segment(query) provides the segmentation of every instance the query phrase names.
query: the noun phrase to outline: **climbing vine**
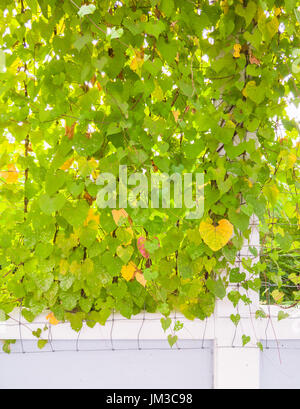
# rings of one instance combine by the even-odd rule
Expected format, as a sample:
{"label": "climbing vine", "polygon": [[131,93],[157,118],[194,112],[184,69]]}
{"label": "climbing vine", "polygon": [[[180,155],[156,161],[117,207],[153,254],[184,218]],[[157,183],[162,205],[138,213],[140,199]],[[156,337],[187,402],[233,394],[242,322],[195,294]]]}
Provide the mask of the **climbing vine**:
{"label": "climbing vine", "polygon": [[[213,314],[216,298],[224,299],[229,282],[238,283],[246,290],[261,291],[263,273],[280,286],[280,274],[269,271],[263,259],[253,265],[249,259],[242,261],[243,268],[249,272],[247,276],[233,267],[235,259],[251,232],[250,217],[255,213],[259,219],[262,235],[272,233],[278,244],[273,251],[273,263],[283,244],[286,252],[299,248],[299,241],[293,240],[300,222],[300,211],[297,199],[299,188],[299,124],[288,117],[286,109],[289,103],[299,105],[300,55],[300,13],[298,0],[225,0],[221,1],[189,0],[97,0],[86,2],[78,0],[2,0],[0,14],[0,227],[0,319],[6,320],[15,308],[22,306],[22,315],[30,322],[43,311],[49,311],[48,320],[52,324],[67,320],[75,331],[81,330],[83,320],[92,327],[98,323],[104,325],[114,309],[128,319],[143,310],[161,313],[163,330],[173,329],[168,341],[173,345],[181,323],[171,328],[170,311],[177,310],[189,319],[204,319]],[[204,215],[201,220],[186,220],[187,208],[135,208],[99,209],[99,174],[110,173],[117,177],[120,165],[127,165],[129,176],[139,171],[149,178],[151,173],[203,173],[205,189]],[[230,291],[227,296],[234,305],[251,301],[239,291]],[[275,225],[282,219],[294,226],[294,234]],[[298,272],[289,272],[289,280],[299,285]],[[275,301],[282,302],[280,288],[273,293]],[[298,303],[299,291],[290,295]],[[252,253],[257,257],[257,249],[249,247]]]}

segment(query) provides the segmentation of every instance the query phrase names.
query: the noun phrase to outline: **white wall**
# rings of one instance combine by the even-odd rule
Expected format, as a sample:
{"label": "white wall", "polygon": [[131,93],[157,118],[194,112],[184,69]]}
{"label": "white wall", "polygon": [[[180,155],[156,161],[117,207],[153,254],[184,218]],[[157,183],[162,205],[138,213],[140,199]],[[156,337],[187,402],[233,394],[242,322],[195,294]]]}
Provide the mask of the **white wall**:
{"label": "white wall", "polygon": [[260,387],[264,389],[300,389],[300,340],[283,340],[276,342],[275,339],[264,343],[265,348],[263,353],[260,356]]}
{"label": "white wall", "polygon": [[[20,341],[13,347],[11,356],[0,352],[0,389],[104,389],[175,389],[210,389],[213,385],[213,363],[212,342],[206,341],[203,345],[198,341],[181,341],[180,346],[182,350],[170,349],[165,341],[149,341],[145,340],[140,343],[141,350],[137,350],[137,341],[114,341],[115,352],[111,350],[111,345],[109,341],[83,341],[78,342],[70,340],[64,341],[54,341],[52,345],[57,352],[37,352],[36,341],[26,340],[21,347]],[[84,350],[98,350],[107,348],[107,351],[88,352]],[[32,353],[21,353],[22,349]],[[76,352],[77,347],[81,352]]]}

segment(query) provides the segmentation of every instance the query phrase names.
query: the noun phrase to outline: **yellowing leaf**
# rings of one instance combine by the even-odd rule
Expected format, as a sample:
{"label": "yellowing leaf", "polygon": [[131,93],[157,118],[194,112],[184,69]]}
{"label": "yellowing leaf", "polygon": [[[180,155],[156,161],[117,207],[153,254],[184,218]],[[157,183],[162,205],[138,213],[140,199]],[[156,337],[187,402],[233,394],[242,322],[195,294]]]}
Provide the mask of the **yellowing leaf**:
{"label": "yellowing leaf", "polygon": [[176,123],[177,123],[180,115],[180,111],[176,110],[178,111],[172,111],[172,113],[174,117]]}
{"label": "yellowing leaf", "polygon": [[147,280],[145,278],[142,272],[137,272],[135,276],[136,280],[144,287],[146,287]]}
{"label": "yellowing leaf", "polygon": [[91,158],[88,162],[89,167],[94,170],[98,168],[98,162],[95,158]]}
{"label": "yellowing leaf", "polygon": [[254,87],[256,87],[256,82],[254,81],[249,81],[246,86],[243,90],[242,92],[243,96],[247,98],[248,97],[247,88]]}
{"label": "yellowing leaf", "polygon": [[271,40],[278,31],[279,27],[279,22],[277,18],[278,17],[274,17],[271,21],[266,24],[266,29]]}
{"label": "yellowing leaf", "polygon": [[58,325],[59,323],[59,322],[54,315],[52,311],[46,318],[52,326],[53,325]]}
{"label": "yellowing leaf", "polygon": [[251,189],[253,186],[253,184],[251,180],[247,178],[244,178],[244,179],[248,184],[248,185]]}
{"label": "yellowing leaf", "polygon": [[137,266],[132,262],[131,262],[127,265],[123,266],[121,272],[122,276],[126,281],[130,281],[134,279],[136,271],[137,271]]}
{"label": "yellowing leaf", "polygon": [[132,61],[130,67],[133,71],[139,71],[142,66],[144,63],[144,51],[136,50],[135,51],[135,56]]}
{"label": "yellowing leaf", "polygon": [[263,192],[269,201],[273,206],[276,204],[279,195],[279,191],[277,187],[274,183],[270,183],[266,185],[265,185],[263,189]]}
{"label": "yellowing leaf", "polygon": [[275,8],[274,12],[275,16],[276,16],[280,15],[282,11],[281,8],[277,7],[278,8]]}
{"label": "yellowing leaf", "polygon": [[65,134],[68,138],[68,139],[72,140],[74,136],[74,134],[76,122],[75,122],[69,127],[67,124],[65,127]]}
{"label": "yellowing leaf", "polygon": [[116,225],[120,225],[119,224],[120,219],[127,219],[128,217],[128,213],[123,209],[119,209],[121,210],[112,210],[112,214]]}
{"label": "yellowing leaf", "polygon": [[162,89],[159,85],[157,81],[155,81],[155,89],[151,95],[153,96],[151,97],[159,101],[162,101],[164,97],[164,94]]}
{"label": "yellowing leaf", "polygon": [[69,265],[67,260],[63,259],[60,262],[60,274],[65,275],[66,275],[69,269]]}
{"label": "yellowing leaf", "polygon": [[238,44],[238,43],[234,45],[234,52],[233,56],[236,58],[239,58],[240,56],[240,52],[242,48],[240,44]]}
{"label": "yellowing leaf", "polygon": [[84,197],[84,198],[89,204],[91,206],[95,200],[95,198],[94,198],[87,192],[85,192]]}
{"label": "yellowing leaf", "polygon": [[227,220],[223,219],[219,222],[218,226],[214,226],[210,221],[201,221],[199,230],[201,237],[206,244],[214,251],[217,251],[224,247],[229,241],[231,239],[233,232],[233,225]]}
{"label": "yellowing leaf", "polygon": [[98,226],[100,222],[100,217],[99,215],[95,213],[94,209],[90,209],[88,213],[87,219],[85,220],[84,225],[86,226],[90,225],[89,226],[96,230],[98,229]]}
{"label": "yellowing leaf", "polygon": [[287,157],[287,162],[286,160],[287,168],[289,169],[293,168],[295,164],[297,161],[297,156],[294,154],[289,154]]}
{"label": "yellowing leaf", "polygon": [[220,6],[223,11],[225,15],[227,14],[229,10],[229,6],[227,0],[221,0],[220,5]]}
{"label": "yellowing leaf", "polygon": [[7,184],[13,184],[18,182],[19,173],[18,173],[14,164],[9,164],[7,167],[7,171],[1,171],[0,173],[0,177],[4,179],[5,180]]}
{"label": "yellowing leaf", "polygon": [[260,65],[261,63],[261,62],[258,58],[253,55],[251,51],[250,52],[250,62],[251,64]]}
{"label": "yellowing leaf", "polygon": [[266,16],[263,9],[260,7],[258,7],[257,12],[257,21],[260,22],[264,21],[266,18]]}
{"label": "yellowing leaf", "polygon": [[74,158],[71,158],[69,159],[62,165],[60,169],[63,170],[68,170],[72,165],[74,161]]}
{"label": "yellowing leaf", "polygon": [[271,294],[273,298],[276,302],[276,303],[280,303],[282,302],[284,297],[284,293],[283,293],[276,289],[277,290],[274,290]]}
{"label": "yellowing leaf", "polygon": [[69,269],[70,273],[76,276],[78,276],[81,272],[81,264],[77,262],[79,261],[74,260],[71,264]]}

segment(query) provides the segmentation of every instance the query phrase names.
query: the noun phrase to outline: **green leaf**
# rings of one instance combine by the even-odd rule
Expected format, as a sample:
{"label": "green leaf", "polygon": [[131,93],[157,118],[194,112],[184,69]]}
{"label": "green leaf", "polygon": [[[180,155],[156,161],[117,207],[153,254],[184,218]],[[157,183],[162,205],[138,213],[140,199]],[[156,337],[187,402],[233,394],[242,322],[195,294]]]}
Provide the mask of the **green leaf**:
{"label": "green leaf", "polygon": [[231,283],[238,283],[243,282],[246,278],[246,274],[244,273],[240,273],[238,268],[235,268],[230,270],[230,275],[229,279]]}
{"label": "green leaf", "polygon": [[217,297],[221,299],[223,299],[226,295],[226,290],[223,282],[221,278],[217,280],[213,280],[209,278],[206,282],[206,285],[209,290]]}
{"label": "green leaf", "polygon": [[41,196],[39,200],[39,205],[42,211],[46,214],[50,216],[54,213],[62,209],[66,203],[66,199],[63,194],[60,193],[51,198],[50,196],[46,194]]}
{"label": "green leaf", "polygon": [[80,298],[78,294],[75,294],[67,292],[66,293],[62,293],[60,296],[62,303],[63,307],[68,311],[72,311],[76,306],[79,299]]}
{"label": "green leaf", "polygon": [[67,220],[68,223],[76,228],[82,226],[88,215],[89,207],[89,206],[86,201],[82,200],[78,202],[76,207],[74,207],[69,203],[66,204],[63,209],[62,212],[63,217]]}
{"label": "green leaf", "polygon": [[249,342],[250,344],[251,338],[252,337],[248,336],[244,335],[243,334],[242,339],[243,346],[246,346]]}
{"label": "green leaf", "polygon": [[239,210],[238,211],[232,208],[230,210],[229,208],[228,214],[230,222],[239,230],[242,232],[244,232],[248,229],[249,225],[250,217]]}
{"label": "green leaf", "polygon": [[2,347],[3,351],[7,354],[10,354],[11,352],[11,345],[16,343],[16,340],[6,340],[4,341],[3,342],[3,349]]}
{"label": "green leaf", "polygon": [[48,341],[46,340],[38,340],[38,347],[39,349],[43,349],[48,343]]}
{"label": "green leaf", "polygon": [[231,321],[233,322],[236,327],[237,327],[240,321],[241,317],[239,314],[235,315],[233,313],[230,317]]}
{"label": "green leaf", "polygon": [[165,17],[170,17],[172,14],[175,6],[174,1],[175,0],[162,0],[160,6],[161,11],[167,16]]}
{"label": "green leaf", "polygon": [[163,22],[160,20],[156,21],[151,21],[144,24],[145,29],[146,33],[153,36],[157,39],[158,39],[161,33],[165,30],[165,26]]}
{"label": "green leaf", "polygon": [[279,311],[278,314],[278,321],[284,320],[285,319],[289,317],[289,314],[284,312],[285,311]]}
{"label": "green leaf", "polygon": [[176,336],[172,336],[171,334],[169,335],[168,336],[168,342],[171,348],[175,345],[178,340],[178,337]]}
{"label": "green leaf", "polygon": [[162,318],[161,320],[161,324],[164,331],[165,333],[166,331],[169,327],[170,327],[172,322],[171,318]]}
{"label": "green leaf", "polygon": [[247,28],[251,22],[255,15],[257,10],[257,6],[255,2],[251,1],[250,1],[246,4],[248,5],[244,8],[241,4],[238,3],[235,10],[237,14],[245,18],[246,24],[245,28]]}
{"label": "green leaf", "polygon": [[158,272],[153,270],[149,268],[147,269],[145,269],[144,274],[144,278],[148,281],[154,280],[158,278],[159,274]]}
{"label": "green leaf", "polygon": [[66,316],[67,320],[70,321],[71,327],[74,331],[79,332],[82,328],[83,324],[83,320],[85,316],[85,314],[83,313],[67,313]]}
{"label": "green leaf", "polygon": [[256,313],[256,319],[261,318],[266,318],[267,316],[266,314],[263,310],[259,309],[261,310],[257,310]]}

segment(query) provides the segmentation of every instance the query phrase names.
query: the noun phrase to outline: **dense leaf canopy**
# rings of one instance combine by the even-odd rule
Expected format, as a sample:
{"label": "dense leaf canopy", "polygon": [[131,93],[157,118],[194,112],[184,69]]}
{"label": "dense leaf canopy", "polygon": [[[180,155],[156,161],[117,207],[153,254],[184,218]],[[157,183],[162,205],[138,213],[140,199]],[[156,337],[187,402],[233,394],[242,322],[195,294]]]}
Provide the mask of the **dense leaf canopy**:
{"label": "dense leaf canopy", "polygon": [[[0,172],[0,265],[0,315],[5,318],[16,307],[22,305],[24,317],[30,321],[45,310],[53,312],[49,319],[70,320],[73,328],[79,330],[84,319],[91,326],[105,322],[113,309],[128,318],[144,309],[167,316],[171,310],[179,310],[189,319],[204,318],[212,314],[216,297],[223,298],[229,281],[260,291],[260,275],[267,269],[263,262],[252,266],[250,260],[243,260],[244,268],[250,272],[250,278],[232,268],[237,253],[250,233],[250,215],[258,215],[263,233],[278,228],[272,236],[286,243],[285,231],[273,225],[279,219],[296,226],[300,221],[297,193],[299,189],[299,164],[298,124],[288,117],[286,110],[289,103],[299,104],[300,56],[300,13],[298,0],[225,0],[221,1],[169,0],[98,0],[82,3],[78,0],[1,0],[0,21]],[[107,172],[117,175],[120,165],[128,165],[128,175],[141,171],[150,178],[150,173],[205,173],[205,191],[204,234],[199,230],[200,220],[186,220],[186,208],[178,209],[127,208],[114,211],[97,207],[98,179],[100,173]],[[228,296],[235,306],[250,299],[233,290]],[[171,324],[166,320],[162,323],[165,328]]]}

